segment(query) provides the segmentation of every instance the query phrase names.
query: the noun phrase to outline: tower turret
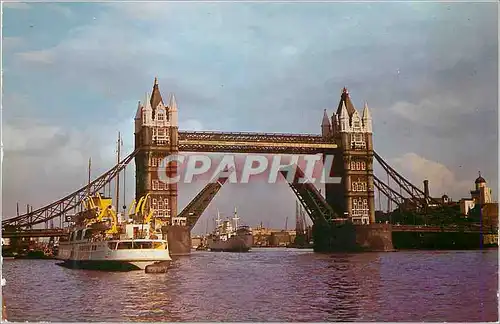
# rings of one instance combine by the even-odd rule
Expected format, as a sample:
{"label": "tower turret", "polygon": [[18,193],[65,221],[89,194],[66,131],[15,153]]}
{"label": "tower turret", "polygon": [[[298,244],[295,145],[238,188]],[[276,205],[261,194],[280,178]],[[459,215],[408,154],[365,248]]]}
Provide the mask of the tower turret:
{"label": "tower turret", "polygon": [[169,119],[172,127],[178,127],[178,116],[177,103],[175,97],[175,96],[172,92],[169,96],[168,111]]}
{"label": "tower turret", "polygon": [[324,109],[324,114],[321,127],[322,131],[322,136],[325,138],[327,138],[331,136],[332,131],[330,121],[328,117],[327,111],[328,110]]}
{"label": "tower turret", "polygon": [[365,101],[363,110],[362,115],[363,127],[366,133],[372,133],[372,119],[371,114],[366,101]]}
{"label": "tower turret", "polygon": [[342,105],[341,110],[339,116],[340,132],[348,132],[350,131],[349,118],[350,120],[347,108],[344,102],[342,102]]}

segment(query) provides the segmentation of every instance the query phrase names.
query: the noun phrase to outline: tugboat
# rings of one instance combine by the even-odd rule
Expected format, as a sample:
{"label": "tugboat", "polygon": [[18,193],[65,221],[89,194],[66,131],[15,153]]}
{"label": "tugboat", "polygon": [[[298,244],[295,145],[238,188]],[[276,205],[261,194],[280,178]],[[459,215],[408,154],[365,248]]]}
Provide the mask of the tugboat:
{"label": "tugboat", "polygon": [[234,227],[230,220],[221,221],[220,214],[217,210],[217,227],[207,239],[207,245],[210,251],[215,252],[248,252],[251,248],[253,244],[253,235],[249,226],[242,226],[238,227],[238,219],[236,208],[235,208],[233,220],[234,220]]}
{"label": "tugboat", "polygon": [[153,217],[154,211],[148,203],[149,194],[141,198],[137,204],[133,201],[130,210],[135,207],[135,214],[129,214],[128,219],[122,220],[122,215],[117,213],[112,203],[112,199],[108,197],[103,197],[98,193],[84,200],[84,210],[73,216],[74,226],[69,233],[69,237],[60,241],[57,255],[57,259],[63,260],[63,266],[71,268],[77,268],[103,270],[119,270],[123,271],[144,269],[149,265],[159,262],[171,261],[167,240],[162,239],[161,228],[162,224]]}

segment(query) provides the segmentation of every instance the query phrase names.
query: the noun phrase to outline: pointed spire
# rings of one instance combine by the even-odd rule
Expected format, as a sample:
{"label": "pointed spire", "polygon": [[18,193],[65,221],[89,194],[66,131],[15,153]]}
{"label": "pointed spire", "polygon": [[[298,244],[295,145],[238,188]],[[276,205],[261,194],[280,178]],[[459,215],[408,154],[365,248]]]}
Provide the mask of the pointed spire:
{"label": "pointed spire", "polygon": [[327,112],[327,109],[324,109],[324,114],[322,122],[322,126],[326,126],[326,125],[330,126],[330,123]]}
{"label": "pointed spire", "polygon": [[331,121],[332,133],[336,134],[334,133],[338,132],[338,119],[336,114],[334,113],[331,118]]}
{"label": "pointed spire", "polygon": [[322,132],[322,136],[326,138],[330,136],[331,134],[331,126],[326,109],[324,109],[324,114],[321,127]]}
{"label": "pointed spire", "polygon": [[141,101],[138,101],[138,106],[135,117],[134,119],[139,120],[137,119],[141,119],[142,115],[142,106]]}
{"label": "pointed spire", "polygon": [[342,104],[339,114],[339,118],[341,121],[349,118],[348,111],[345,102],[341,102],[341,106]]}
{"label": "pointed spire", "polygon": [[156,109],[156,108],[160,102],[163,103],[163,101],[159,88],[158,84],[158,80],[159,79],[155,78],[154,84],[151,96],[150,103],[153,110]]}
{"label": "pointed spire", "polygon": [[365,101],[363,110],[362,115],[362,119],[365,120],[372,119],[370,111],[368,107],[368,105],[366,101]]}
{"label": "pointed spire", "polygon": [[362,119],[364,128],[367,133],[372,133],[372,119],[371,114],[366,101],[365,102],[362,114]]}
{"label": "pointed spire", "polygon": [[168,105],[171,110],[177,110],[177,106],[176,99],[174,93],[170,93],[169,97],[169,101]]}
{"label": "pointed spire", "polygon": [[349,116],[350,117],[356,110],[350,99],[349,94],[349,92],[346,87],[344,87],[341,92],[341,98],[338,106],[337,113],[340,117],[340,115],[343,105],[345,105]]}

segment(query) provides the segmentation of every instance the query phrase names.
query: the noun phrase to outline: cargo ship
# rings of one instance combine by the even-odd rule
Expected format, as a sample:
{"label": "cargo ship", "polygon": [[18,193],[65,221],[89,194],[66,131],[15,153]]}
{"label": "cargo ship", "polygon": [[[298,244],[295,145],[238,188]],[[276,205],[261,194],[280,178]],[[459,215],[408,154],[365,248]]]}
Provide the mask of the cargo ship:
{"label": "cargo ship", "polygon": [[248,252],[251,248],[253,244],[253,235],[250,227],[246,226],[238,226],[238,219],[236,208],[235,208],[233,220],[234,222],[234,227],[231,220],[221,220],[219,211],[217,211],[217,220],[216,218],[217,225],[215,230],[207,237],[207,246],[210,251],[215,252]]}
{"label": "cargo ship", "polygon": [[[74,224],[70,230],[68,237],[60,240],[56,258],[63,261],[62,266],[73,268],[94,269],[98,270],[123,271],[144,269],[149,265],[160,262],[166,262],[171,261],[167,239],[162,239],[161,229],[162,223],[153,217],[154,211],[148,202],[149,194],[141,198],[137,203],[133,202],[129,211],[129,216],[125,217],[117,212],[112,203],[112,199],[98,194],[84,199],[82,211],[72,216],[71,220]],[[135,213],[130,212],[135,208]]]}

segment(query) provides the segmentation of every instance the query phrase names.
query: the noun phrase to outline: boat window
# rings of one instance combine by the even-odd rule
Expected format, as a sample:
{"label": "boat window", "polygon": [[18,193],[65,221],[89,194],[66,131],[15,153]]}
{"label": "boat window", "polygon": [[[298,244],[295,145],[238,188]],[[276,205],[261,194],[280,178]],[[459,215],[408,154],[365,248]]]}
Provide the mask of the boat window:
{"label": "boat window", "polygon": [[115,250],[116,248],[116,242],[108,242],[108,248],[112,250]]}
{"label": "boat window", "polygon": [[118,245],[117,249],[132,249],[132,242],[119,242]]}
{"label": "boat window", "polygon": [[76,239],[76,241],[81,240],[82,236],[83,230],[79,230],[77,233],[76,237],[75,241]]}
{"label": "boat window", "polygon": [[134,249],[152,249],[152,242],[134,242]]}
{"label": "boat window", "polygon": [[92,237],[92,231],[90,230],[86,230],[84,235],[84,239],[88,239]]}

